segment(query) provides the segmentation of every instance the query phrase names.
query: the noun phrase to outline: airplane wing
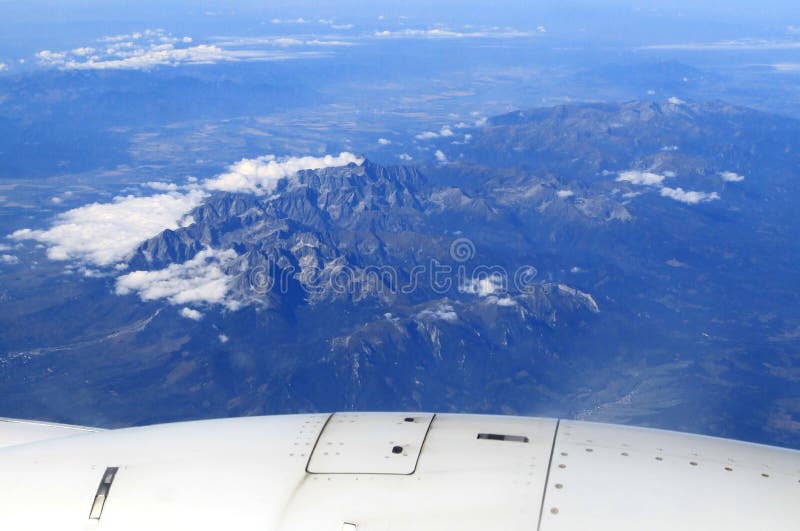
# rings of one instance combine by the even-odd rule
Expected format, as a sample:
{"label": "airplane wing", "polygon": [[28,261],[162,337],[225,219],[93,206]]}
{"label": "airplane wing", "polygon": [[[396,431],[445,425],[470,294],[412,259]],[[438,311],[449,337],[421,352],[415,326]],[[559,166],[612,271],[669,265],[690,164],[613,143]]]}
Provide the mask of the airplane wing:
{"label": "airplane wing", "polygon": [[99,529],[112,531],[173,530],[389,531],[494,530],[584,531],[601,530],[797,530],[800,516],[800,455],[799,451],[666,431],[543,418],[419,413],[355,413],[351,412],[212,420],[93,432],[60,426],[52,438],[0,448],[0,529],[18,531]]}
{"label": "airplane wing", "polygon": [[0,417],[0,448],[60,437],[102,431],[98,429],[78,426],[4,418]]}

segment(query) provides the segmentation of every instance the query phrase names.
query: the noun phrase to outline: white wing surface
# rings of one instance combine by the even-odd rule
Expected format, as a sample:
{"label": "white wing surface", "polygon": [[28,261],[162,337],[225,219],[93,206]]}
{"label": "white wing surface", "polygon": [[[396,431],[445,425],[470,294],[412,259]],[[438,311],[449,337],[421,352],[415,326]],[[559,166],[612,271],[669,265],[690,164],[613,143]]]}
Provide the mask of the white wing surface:
{"label": "white wing surface", "polygon": [[800,451],[663,431],[541,418],[419,413],[338,413],[213,420],[104,431],[34,424],[23,425],[17,435],[3,434],[5,447],[0,449],[0,529],[19,531],[86,530],[131,531],[220,530],[343,531],[524,530],[562,531],[621,530],[797,530],[800,513]]}

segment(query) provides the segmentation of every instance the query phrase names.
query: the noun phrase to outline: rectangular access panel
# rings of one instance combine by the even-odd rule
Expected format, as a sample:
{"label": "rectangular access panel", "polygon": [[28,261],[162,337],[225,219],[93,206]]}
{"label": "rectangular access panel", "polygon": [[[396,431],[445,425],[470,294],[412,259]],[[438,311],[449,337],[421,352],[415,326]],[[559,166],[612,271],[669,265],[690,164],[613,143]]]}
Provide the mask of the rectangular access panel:
{"label": "rectangular access panel", "polygon": [[334,413],[325,426],[309,459],[307,471],[314,474],[386,474],[409,475],[414,473],[419,456],[434,415],[427,413]]}

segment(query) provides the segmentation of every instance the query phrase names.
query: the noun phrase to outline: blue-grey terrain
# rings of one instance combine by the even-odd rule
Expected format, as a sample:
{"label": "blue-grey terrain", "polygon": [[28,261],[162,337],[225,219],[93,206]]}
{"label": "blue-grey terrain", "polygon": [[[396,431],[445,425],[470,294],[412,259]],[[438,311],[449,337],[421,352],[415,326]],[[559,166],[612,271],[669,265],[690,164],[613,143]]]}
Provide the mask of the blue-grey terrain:
{"label": "blue-grey terrain", "polygon": [[794,25],[732,25],[621,9],[618,15],[653,31],[585,34],[553,12],[536,13],[525,24],[448,22],[400,14],[361,14],[361,18],[291,12],[192,13],[176,31],[115,23],[115,34],[87,24],[90,36],[65,33],[50,43],[0,42],[0,409],[0,415],[112,427],[208,417],[337,410],[423,410],[548,415],[669,428],[800,447],[800,68],[800,33]]}

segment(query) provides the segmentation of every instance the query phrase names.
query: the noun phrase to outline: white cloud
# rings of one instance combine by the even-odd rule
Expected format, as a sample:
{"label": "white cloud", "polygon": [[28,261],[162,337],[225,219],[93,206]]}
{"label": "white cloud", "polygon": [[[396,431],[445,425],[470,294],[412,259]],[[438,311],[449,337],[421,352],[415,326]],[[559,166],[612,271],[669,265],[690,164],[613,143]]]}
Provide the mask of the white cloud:
{"label": "white cloud", "polygon": [[673,96],[668,99],[669,103],[673,105],[681,105],[686,103],[682,100],[674,96]]}
{"label": "white cloud", "polygon": [[200,190],[193,190],[187,193],[168,193],[145,197],[128,196],[115,198],[112,203],[95,203],[67,211],[57,217],[54,225],[48,230],[37,230],[23,229],[15,232],[10,236],[17,240],[35,240],[48,245],[48,257],[54,260],[75,259],[102,266],[111,265],[127,258],[142,241],[155,236],[166,229],[177,229],[183,217],[202,202],[207,194]]}
{"label": "white cloud", "polygon": [[149,188],[156,190],[161,191],[178,191],[181,187],[174,183],[156,182],[151,181],[144,184]]}
{"label": "white cloud", "polygon": [[[142,32],[136,32],[129,34],[121,34],[102,37],[96,40],[102,43],[110,43],[135,40],[139,40],[144,36]],[[153,30],[146,30],[145,33],[149,35],[156,32]]]}
{"label": "white cloud", "polygon": [[20,229],[9,236],[16,240],[34,240],[46,245],[48,257],[54,260],[75,260],[99,266],[111,266],[126,260],[142,242],[161,233],[165,229],[175,229],[195,223],[189,212],[203,202],[211,191],[224,191],[263,194],[271,192],[281,179],[293,177],[298,171],[347,165],[351,163],[362,164],[364,159],[345,152],[337,156],[311,157],[292,157],[279,160],[271,155],[253,159],[245,159],[229,167],[229,172],[207,180],[202,185],[192,184],[180,186],[170,183],[146,183],[149,187],[165,192],[150,196],[130,196],[117,197],[110,203],[96,203],[69,210],[57,216],[49,229],[40,230]]}
{"label": "white cloud", "polygon": [[343,152],[336,156],[327,155],[323,157],[292,157],[282,160],[278,160],[272,155],[251,159],[243,159],[229,167],[228,172],[217,177],[207,180],[203,183],[204,189],[213,190],[262,194],[267,194],[274,191],[279,181],[288,177],[294,176],[297,172],[302,170],[344,166],[353,163],[359,165],[363,163],[364,159],[348,152]]}
{"label": "white cloud", "polygon": [[392,142],[388,139],[384,138],[379,138],[378,140],[378,144],[383,145],[390,145],[391,143]]}
{"label": "white cloud", "polygon": [[741,39],[732,40],[709,42],[679,43],[669,44],[649,45],[641,47],[642,49],[655,50],[676,50],[693,51],[697,50],[718,51],[768,50],[790,50],[800,48],[800,41],[794,40]]}
{"label": "white cloud", "polygon": [[0,256],[0,262],[11,265],[16,264],[20,261],[19,260],[17,256],[8,254],[3,254],[1,255]]}
{"label": "white cloud", "polygon": [[417,317],[423,319],[437,319],[452,323],[458,321],[458,315],[452,305],[445,303],[441,303],[436,308],[430,309],[426,309],[417,314]]}
{"label": "white cloud", "polygon": [[498,274],[491,274],[489,275],[481,275],[476,278],[466,279],[459,288],[460,292],[474,294],[480,297],[487,297],[507,293],[507,288],[503,278]]}
{"label": "white cloud", "polygon": [[415,138],[421,140],[427,140],[437,138],[440,136],[437,132],[427,131],[416,135]]}
{"label": "white cloud", "polygon": [[274,24],[306,24],[310,22],[310,21],[302,17],[298,17],[293,19],[286,19],[274,18],[270,21]]}
{"label": "white cloud", "polygon": [[741,175],[734,172],[729,171],[725,171],[720,173],[720,177],[727,182],[740,182],[746,179]]}
{"label": "white cloud", "polygon": [[393,31],[387,30],[375,31],[374,36],[380,38],[413,38],[436,39],[488,38],[511,38],[530,37],[537,34],[534,33],[516,30],[512,28],[506,28],[492,27],[474,31],[458,31],[439,28],[427,29],[405,29]]}
{"label": "white cloud", "polygon": [[237,48],[245,46],[268,46],[284,48],[295,47],[313,47],[352,46],[356,45],[356,42],[334,39],[317,39],[319,38],[306,39],[298,37],[287,36],[249,37],[236,37],[229,36],[225,37],[217,37],[213,38],[217,45],[224,48]]}
{"label": "white cloud", "polygon": [[210,64],[222,61],[234,61],[239,59],[238,54],[226,51],[216,46],[203,44],[185,48],[175,48],[173,44],[162,44],[160,45],[153,45],[147,48],[138,48],[120,57],[120,53],[114,54],[118,57],[107,57],[91,56],[85,60],[69,59],[58,65],[61,68],[68,70],[138,69],[148,69],[158,66],[176,66],[182,64]]}
{"label": "white cloud", "polygon": [[66,52],[55,52],[48,50],[42,50],[36,54],[37,57],[40,63],[45,66],[60,66],[65,62],[66,58]]}
{"label": "white cloud", "polygon": [[0,72],[4,71],[8,69],[8,67],[6,63],[0,62]]}
{"label": "white cloud", "polygon": [[229,337],[225,334],[219,334],[218,337],[219,341],[223,344],[227,343],[229,341]]}
{"label": "white cloud", "polygon": [[301,46],[307,42],[297,38],[291,37],[269,37],[271,38],[253,39],[256,42],[250,42],[253,44],[266,44],[274,46],[284,47]]}
{"label": "white cloud", "polygon": [[144,301],[163,299],[176,305],[204,303],[213,304],[223,304],[234,310],[239,305],[227,298],[235,277],[226,274],[222,268],[230,267],[238,256],[233,249],[224,250],[204,249],[189,261],[179,264],[172,264],[162,270],[152,271],[135,271],[119,277],[116,284],[116,293],[120,295],[137,294]]}
{"label": "white cloud", "polygon": [[[619,182],[628,182],[635,185],[657,187],[660,191],[660,196],[670,198],[674,200],[688,204],[695,204],[720,199],[719,195],[715,192],[686,191],[679,187],[675,188],[666,187],[662,184],[665,178],[672,178],[676,177],[676,173],[671,171],[666,171],[661,174],[632,170],[630,171],[620,172],[616,180]],[[634,197],[639,194],[631,194],[627,193],[622,196],[628,198]]]}
{"label": "white cloud", "polygon": [[332,23],[331,28],[338,30],[349,30],[354,28],[354,24],[333,24]]}
{"label": "white cloud", "polygon": [[398,159],[399,158],[404,161],[408,162],[413,160],[413,158],[410,154],[406,153],[401,153],[403,154],[398,155]]}
{"label": "white cloud", "polygon": [[332,46],[335,47],[348,46],[352,46],[356,45],[353,42],[340,40],[330,40],[314,39],[304,41],[303,45],[310,46],[323,46],[328,47]]}
{"label": "white cloud", "polygon": [[416,135],[415,138],[419,140],[428,140],[443,137],[451,137],[455,134],[453,130],[450,126],[446,125],[441,128],[439,132],[430,131],[426,131]]}
{"label": "white cloud", "polygon": [[720,196],[715,192],[710,193],[697,191],[686,191],[681,188],[673,188],[665,187],[661,189],[661,196],[666,197],[688,204],[695,204],[703,202],[707,202],[720,199]]}
{"label": "white cloud", "polygon": [[188,307],[184,307],[179,312],[181,316],[195,321],[199,321],[203,319],[203,314],[199,311]]}
{"label": "white cloud", "polygon": [[440,149],[435,152],[435,156],[438,162],[443,164],[447,162],[448,160],[446,156]]}
{"label": "white cloud", "polygon": [[556,193],[559,198],[568,198],[574,196],[574,192],[570,190],[558,190]]}
{"label": "white cloud", "polygon": [[[321,57],[327,55],[320,52],[281,52],[258,49],[228,49],[220,45],[204,44],[192,45],[193,39],[188,36],[178,38],[162,30],[147,30],[142,32],[104,37],[97,40],[103,45],[96,49],[92,47],[81,47],[66,51],[43,50],[36,55],[40,65],[65,70],[96,70],[115,69],[146,70],[161,66],[175,66],[191,64],[208,64],[220,62],[247,61],[270,61],[301,58]],[[329,43],[317,42],[321,45]]]}
{"label": "white cloud", "polygon": [[785,73],[791,73],[800,72],[800,63],[778,63],[771,65],[774,69],[780,72]]}
{"label": "white cloud", "polygon": [[503,297],[489,296],[486,300],[487,303],[494,304],[498,306],[505,307],[512,307],[517,306],[517,302],[512,298],[507,296]]}
{"label": "white cloud", "polygon": [[635,185],[651,186],[660,185],[666,176],[650,172],[644,172],[636,170],[620,172],[616,180],[619,182],[628,182]]}

